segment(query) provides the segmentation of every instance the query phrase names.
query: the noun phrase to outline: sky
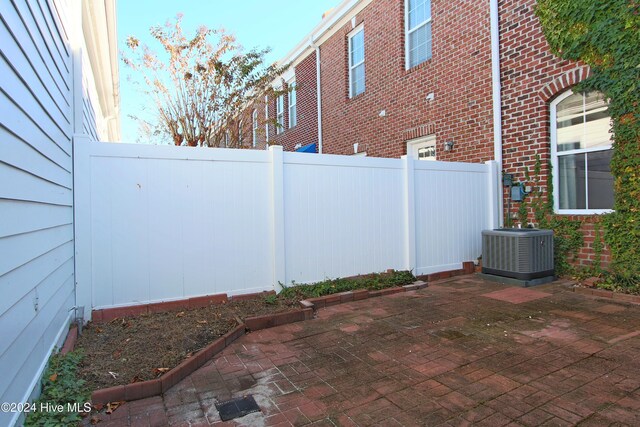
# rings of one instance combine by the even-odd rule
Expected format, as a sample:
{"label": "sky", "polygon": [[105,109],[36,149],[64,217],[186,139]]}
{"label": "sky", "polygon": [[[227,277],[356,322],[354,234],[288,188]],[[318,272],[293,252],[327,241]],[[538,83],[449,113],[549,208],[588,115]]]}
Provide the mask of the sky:
{"label": "sky", "polygon": [[[203,0],[118,0],[117,5],[118,47],[121,52],[126,48],[125,41],[128,36],[133,35],[151,47],[156,46],[149,34],[149,28],[156,25],[163,25],[179,13],[183,14],[183,29],[187,35],[195,33],[196,28],[202,25],[212,28],[223,28],[236,36],[237,40],[247,49],[271,47],[272,51],[268,58],[269,64],[283,57],[294,47],[319,23],[324,12],[338,5],[341,0],[247,0],[241,1]],[[136,142],[138,134],[138,124],[128,115],[140,114],[145,104],[145,100],[137,89],[126,78],[132,72],[120,61],[120,83],[122,142]]]}

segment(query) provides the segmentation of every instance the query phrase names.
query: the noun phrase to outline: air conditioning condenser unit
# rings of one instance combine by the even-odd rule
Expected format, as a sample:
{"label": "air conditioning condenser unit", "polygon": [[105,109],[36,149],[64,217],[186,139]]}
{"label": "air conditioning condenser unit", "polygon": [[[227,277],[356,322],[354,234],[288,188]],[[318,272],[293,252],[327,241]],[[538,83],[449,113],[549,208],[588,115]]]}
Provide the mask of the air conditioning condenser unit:
{"label": "air conditioning condenser unit", "polygon": [[529,229],[524,229],[506,229],[484,230],[482,234],[482,273],[489,275],[504,277],[526,282],[544,278],[554,278],[554,257],[553,230]]}

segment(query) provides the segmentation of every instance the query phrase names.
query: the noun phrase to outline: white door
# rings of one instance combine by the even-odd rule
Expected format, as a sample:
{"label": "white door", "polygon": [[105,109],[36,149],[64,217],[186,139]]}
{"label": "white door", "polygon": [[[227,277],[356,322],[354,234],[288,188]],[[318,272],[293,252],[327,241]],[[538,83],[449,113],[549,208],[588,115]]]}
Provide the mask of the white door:
{"label": "white door", "polygon": [[436,160],[436,140],[435,136],[430,136],[407,141],[407,153],[411,154],[414,159],[425,160]]}

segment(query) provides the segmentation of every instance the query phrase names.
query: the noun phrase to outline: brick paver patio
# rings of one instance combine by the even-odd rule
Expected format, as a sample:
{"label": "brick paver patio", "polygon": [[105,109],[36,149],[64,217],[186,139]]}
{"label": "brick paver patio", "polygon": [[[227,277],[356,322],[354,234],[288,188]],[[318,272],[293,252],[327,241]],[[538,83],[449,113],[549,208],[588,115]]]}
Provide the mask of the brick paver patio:
{"label": "brick paver patio", "polygon": [[[537,425],[640,426],[640,306],[576,295],[561,281],[527,290],[488,282],[470,275],[430,285],[427,289],[334,306],[319,311],[317,319],[256,332],[241,338],[217,357],[162,396],[124,404],[98,425],[165,425],[334,426],[386,426]],[[213,403],[252,393],[263,411],[222,423]]]}

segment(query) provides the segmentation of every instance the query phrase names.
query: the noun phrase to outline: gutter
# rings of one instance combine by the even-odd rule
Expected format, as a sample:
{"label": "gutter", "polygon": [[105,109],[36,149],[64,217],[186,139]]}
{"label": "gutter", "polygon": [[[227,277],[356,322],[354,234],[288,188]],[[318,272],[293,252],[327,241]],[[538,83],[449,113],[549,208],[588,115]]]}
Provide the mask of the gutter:
{"label": "gutter", "polygon": [[[498,0],[490,0],[490,22],[491,44],[492,91],[493,109],[494,150],[494,159],[497,164],[498,174],[501,178],[503,160],[502,147],[502,124],[500,66],[499,24],[499,19]],[[504,223],[504,213],[502,192],[500,190],[498,194],[499,226],[502,227]]]}
{"label": "gutter", "polygon": [[322,127],[322,109],[321,80],[320,45],[322,42],[318,43],[322,37],[332,32],[340,21],[346,16],[354,11],[354,9],[364,7],[369,4],[372,0],[344,0],[335,8],[319,23],[313,28],[311,32],[284,57],[276,62],[280,66],[288,64],[292,64],[299,58],[304,56],[309,53],[311,49],[315,49],[316,57],[316,75],[318,138],[318,153],[322,154],[323,150]]}
{"label": "gutter", "polygon": [[[364,0],[345,0],[336,7],[306,35],[307,36],[282,58],[277,62],[280,66],[291,63],[304,54],[307,49],[314,46],[316,41],[328,32],[334,29],[334,26],[345,16],[350,13],[354,8],[360,4]],[[367,4],[372,0],[368,0]]]}

